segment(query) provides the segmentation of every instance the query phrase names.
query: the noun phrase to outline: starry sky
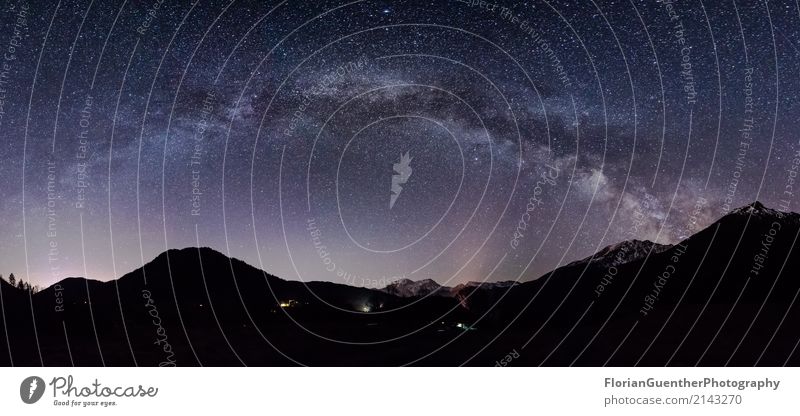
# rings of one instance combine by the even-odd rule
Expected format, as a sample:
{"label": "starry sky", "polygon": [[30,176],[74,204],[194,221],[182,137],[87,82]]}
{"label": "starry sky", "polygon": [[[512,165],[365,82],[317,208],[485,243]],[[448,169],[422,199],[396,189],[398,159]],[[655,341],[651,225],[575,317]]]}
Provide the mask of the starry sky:
{"label": "starry sky", "polygon": [[137,268],[168,248],[208,246],[289,280],[325,280],[375,288],[398,278],[433,279],[448,286],[467,281],[529,280],[616,242],[638,238],[673,244],[740,206],[758,200],[781,210],[795,210],[800,103],[800,10],[796,1],[658,1],[654,0],[491,2],[467,1],[266,1],[5,1],[0,16],[0,193],[0,271],[44,287],[70,275],[109,281]]}

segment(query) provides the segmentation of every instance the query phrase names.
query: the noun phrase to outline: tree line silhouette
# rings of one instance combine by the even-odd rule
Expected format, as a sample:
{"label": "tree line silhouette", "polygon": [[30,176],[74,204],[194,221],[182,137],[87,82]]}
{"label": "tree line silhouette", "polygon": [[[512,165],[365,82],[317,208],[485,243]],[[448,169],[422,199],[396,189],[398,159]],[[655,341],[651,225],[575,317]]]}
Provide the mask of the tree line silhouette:
{"label": "tree line silhouette", "polygon": [[[8,278],[7,281],[11,286],[19,290],[23,290],[32,294],[39,292],[40,288],[38,285],[32,285],[28,282],[25,282],[21,279],[17,279],[13,273],[11,273]],[[1,273],[0,278],[1,279],[5,280]]]}

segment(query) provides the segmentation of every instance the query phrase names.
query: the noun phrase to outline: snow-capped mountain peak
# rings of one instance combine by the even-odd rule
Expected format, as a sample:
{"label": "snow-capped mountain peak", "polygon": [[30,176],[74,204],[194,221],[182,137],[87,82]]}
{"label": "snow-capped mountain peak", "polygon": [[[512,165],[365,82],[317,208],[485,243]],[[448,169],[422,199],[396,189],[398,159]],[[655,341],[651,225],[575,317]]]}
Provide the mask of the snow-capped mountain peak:
{"label": "snow-capped mountain peak", "polygon": [[756,201],[752,203],[738,208],[733,210],[731,214],[743,215],[752,216],[775,216],[779,218],[783,218],[787,213],[782,212],[765,206],[760,201]]}
{"label": "snow-capped mountain peak", "polygon": [[401,297],[409,297],[424,296],[438,291],[447,292],[450,288],[445,288],[434,281],[430,279],[426,279],[415,281],[405,278],[391,283],[381,290],[386,293]]}

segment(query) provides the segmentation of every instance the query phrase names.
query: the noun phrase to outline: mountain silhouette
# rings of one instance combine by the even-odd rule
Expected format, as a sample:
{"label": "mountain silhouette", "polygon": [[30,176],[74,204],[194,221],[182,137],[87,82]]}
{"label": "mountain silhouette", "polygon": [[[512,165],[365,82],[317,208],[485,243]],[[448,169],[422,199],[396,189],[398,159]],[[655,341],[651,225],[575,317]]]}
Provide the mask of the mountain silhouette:
{"label": "mountain silhouette", "polygon": [[800,315],[798,304],[800,259],[794,246],[800,229],[800,215],[770,209],[757,202],[733,211],[693,236],[670,246],[635,240],[606,247],[591,257],[565,265],[537,279],[522,283],[464,284],[450,289],[429,281],[401,281],[381,291],[326,282],[286,281],[206,247],[167,250],[141,268],[108,283],[71,277],[32,295],[0,280],[0,365],[57,366],[338,365],[493,365],[513,350],[519,354],[510,365],[797,365]]}

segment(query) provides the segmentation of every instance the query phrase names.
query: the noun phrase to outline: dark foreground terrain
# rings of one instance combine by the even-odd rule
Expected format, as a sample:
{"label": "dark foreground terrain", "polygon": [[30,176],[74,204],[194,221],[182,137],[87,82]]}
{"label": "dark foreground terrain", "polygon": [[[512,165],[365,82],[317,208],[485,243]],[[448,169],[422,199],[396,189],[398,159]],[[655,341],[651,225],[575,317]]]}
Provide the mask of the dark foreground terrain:
{"label": "dark foreground terrain", "polygon": [[191,248],[167,251],[139,270],[107,283],[72,277],[33,295],[0,282],[2,317],[0,335],[0,365],[54,366],[261,365],[512,365],[707,365],[800,365],[800,354],[796,350],[800,333],[800,308],[796,302],[800,287],[800,257],[795,245],[800,226],[800,214],[774,212],[757,203],[737,210],[676,246],[662,246],[636,240],[609,247],[590,258],[562,267],[535,281],[514,285],[466,285],[454,288],[416,287],[412,297],[396,286],[379,291],[323,282],[303,283],[282,280],[208,248]]}

